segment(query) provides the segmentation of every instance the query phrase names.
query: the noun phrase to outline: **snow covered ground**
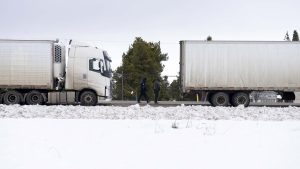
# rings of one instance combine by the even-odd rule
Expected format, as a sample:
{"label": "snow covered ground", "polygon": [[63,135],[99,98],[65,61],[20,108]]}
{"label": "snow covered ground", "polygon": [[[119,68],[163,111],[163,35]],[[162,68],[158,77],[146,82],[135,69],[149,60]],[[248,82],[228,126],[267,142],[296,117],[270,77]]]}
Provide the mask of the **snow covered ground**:
{"label": "snow covered ground", "polygon": [[108,169],[169,169],[197,169],[201,168],[210,169],[228,168],[233,169],[298,169],[300,165],[300,108],[291,107],[281,108],[252,107],[246,108],[241,107],[235,108],[219,108],[198,106],[158,107],[144,106],[116,107],[102,106],[92,107],[70,106],[8,106],[0,105],[0,169],[11,169],[97,169],[101,168]]}
{"label": "snow covered ground", "polygon": [[12,106],[0,105],[0,118],[40,118],[63,119],[110,119],[114,120],[123,119],[133,119],[137,120],[144,119],[159,120],[157,119],[172,120],[192,119],[197,120],[262,120],[267,121],[300,120],[300,107],[286,107],[282,108],[264,107],[250,107],[246,108],[242,107],[221,107],[199,106],[188,106],[166,107],[153,107],[148,105],[144,106],[139,106],[139,104],[127,107],[101,106],[90,107],[78,106],[24,106],[16,105]]}

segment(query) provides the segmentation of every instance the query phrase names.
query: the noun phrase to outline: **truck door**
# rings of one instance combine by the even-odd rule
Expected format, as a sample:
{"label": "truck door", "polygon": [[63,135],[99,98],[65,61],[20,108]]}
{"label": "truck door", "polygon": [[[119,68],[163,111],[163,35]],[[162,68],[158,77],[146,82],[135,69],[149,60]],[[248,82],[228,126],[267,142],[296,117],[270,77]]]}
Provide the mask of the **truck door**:
{"label": "truck door", "polygon": [[93,57],[89,58],[89,65],[88,80],[88,84],[89,88],[91,88],[97,91],[97,94],[100,96],[106,96],[106,80],[103,74],[106,70],[103,57],[102,58],[98,55],[97,57]]}

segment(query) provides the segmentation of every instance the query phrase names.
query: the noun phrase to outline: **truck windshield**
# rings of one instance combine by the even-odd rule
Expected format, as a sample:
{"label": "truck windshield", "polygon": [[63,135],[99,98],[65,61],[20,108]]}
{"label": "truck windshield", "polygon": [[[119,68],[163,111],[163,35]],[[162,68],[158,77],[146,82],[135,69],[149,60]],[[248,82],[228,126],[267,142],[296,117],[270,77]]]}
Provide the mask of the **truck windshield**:
{"label": "truck windshield", "polygon": [[92,71],[100,73],[101,75],[106,77],[111,78],[112,74],[111,65],[110,66],[110,61],[105,59],[99,59],[93,58],[89,60],[89,70]]}
{"label": "truck windshield", "polygon": [[103,75],[109,78],[113,77],[112,76],[111,61],[111,60],[108,55],[106,51],[103,51],[104,58],[104,62],[106,69],[104,70],[104,74]]}

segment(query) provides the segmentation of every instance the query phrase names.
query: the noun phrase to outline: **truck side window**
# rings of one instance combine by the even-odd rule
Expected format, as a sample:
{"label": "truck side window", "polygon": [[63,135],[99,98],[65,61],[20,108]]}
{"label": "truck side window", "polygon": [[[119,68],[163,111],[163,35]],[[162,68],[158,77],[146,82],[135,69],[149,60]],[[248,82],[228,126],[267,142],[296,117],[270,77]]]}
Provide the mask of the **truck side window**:
{"label": "truck side window", "polygon": [[109,57],[107,52],[105,51],[103,51],[104,60],[106,69],[105,70],[104,76],[105,76],[109,78],[113,77],[112,76],[111,64],[109,63],[111,63],[111,59]]}

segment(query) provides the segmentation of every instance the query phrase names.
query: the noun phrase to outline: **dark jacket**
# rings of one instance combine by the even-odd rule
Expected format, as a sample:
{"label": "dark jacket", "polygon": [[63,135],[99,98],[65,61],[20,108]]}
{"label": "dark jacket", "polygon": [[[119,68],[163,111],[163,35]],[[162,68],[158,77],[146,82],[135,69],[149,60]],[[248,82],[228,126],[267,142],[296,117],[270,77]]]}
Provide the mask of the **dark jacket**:
{"label": "dark jacket", "polygon": [[145,93],[147,90],[146,83],[146,79],[143,79],[140,85],[141,91],[143,93]]}
{"label": "dark jacket", "polygon": [[159,90],[160,92],[160,81],[159,80],[155,80],[154,85],[153,89],[154,87],[154,91],[158,92]]}

